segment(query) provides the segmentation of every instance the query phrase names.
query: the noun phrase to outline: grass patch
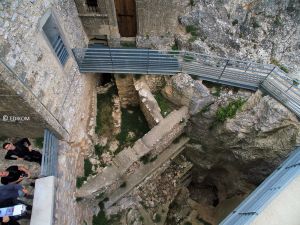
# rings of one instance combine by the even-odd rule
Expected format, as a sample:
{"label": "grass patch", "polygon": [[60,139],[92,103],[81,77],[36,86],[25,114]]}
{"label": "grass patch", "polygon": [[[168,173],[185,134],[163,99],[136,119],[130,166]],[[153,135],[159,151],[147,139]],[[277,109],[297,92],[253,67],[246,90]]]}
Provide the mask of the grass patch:
{"label": "grass patch", "polygon": [[[139,107],[129,107],[126,109],[122,109],[121,124],[121,132],[117,135],[117,139],[120,143],[119,147],[115,153],[116,154],[122,150],[125,147],[131,146],[135,141],[144,136],[149,130],[149,128],[146,120],[142,112]],[[129,134],[129,132],[133,132],[135,136],[131,137]]]}
{"label": "grass patch", "polygon": [[154,221],[156,223],[162,222],[161,221],[161,215],[157,213],[155,216]]}
{"label": "grass patch", "polygon": [[216,97],[220,97],[221,87],[222,86],[219,85],[215,86],[215,89],[211,94]]}
{"label": "grass patch", "polygon": [[40,149],[44,148],[43,147],[44,137],[40,137],[35,139],[34,138],[34,142],[35,146],[39,148]]}
{"label": "grass patch", "polygon": [[183,60],[186,62],[190,62],[194,60],[194,57],[190,55],[184,55]]}
{"label": "grass patch", "polygon": [[144,165],[154,161],[157,159],[157,155],[153,156],[149,153],[146,154],[140,158],[140,160]]}
{"label": "grass patch", "polygon": [[232,26],[234,26],[238,24],[238,20],[236,19],[232,21]]}
{"label": "grass patch", "polygon": [[87,179],[89,175],[93,173],[92,168],[92,163],[88,160],[90,159],[84,159],[84,176],[82,177],[77,177],[76,183],[76,187],[79,188],[80,188]]}
{"label": "grass patch", "polygon": [[112,96],[117,93],[115,87],[111,87],[106,93],[97,95],[97,108],[96,125],[95,130],[96,134],[111,134],[113,125],[112,112],[113,103],[112,102]]}
{"label": "grass patch", "polygon": [[198,37],[197,36],[193,36],[189,38],[188,41],[190,43],[191,43],[197,40]]}
{"label": "grass patch", "polygon": [[104,202],[102,201],[98,204],[100,208],[100,210],[98,214],[93,216],[92,224],[95,225],[110,225],[117,221],[119,221],[121,219],[121,215],[117,214],[113,215],[112,214],[110,219],[108,219],[104,210]]}
{"label": "grass patch", "polygon": [[163,117],[165,117],[170,113],[171,113],[173,109],[172,110],[172,106],[170,102],[165,98],[163,96],[159,91],[158,93],[154,94],[154,98],[155,98],[161,110],[161,113]]}
{"label": "grass patch", "polygon": [[98,144],[94,146],[94,150],[95,154],[99,157],[105,152],[105,146],[102,146]]}
{"label": "grass patch", "polygon": [[179,48],[176,42],[172,45],[171,49],[174,51],[178,51],[179,49]]}
{"label": "grass patch", "polygon": [[288,68],[281,64],[280,63],[279,61],[274,58],[270,58],[272,59],[270,60],[272,64],[276,65],[277,66],[283,71],[286,73],[290,72],[289,71]]}
{"label": "grass patch", "polygon": [[127,185],[126,181],[124,182],[120,185],[121,188],[125,188]]}
{"label": "grass patch", "polygon": [[136,43],[134,42],[122,42],[120,43],[122,47],[127,48],[136,48]]}
{"label": "grass patch", "polygon": [[216,117],[218,122],[223,122],[228,118],[233,118],[236,114],[237,112],[242,106],[245,102],[245,100],[239,99],[234,101],[233,101],[228,104],[228,105],[224,107],[220,107],[217,111],[216,113]]}
{"label": "grass patch", "polygon": [[187,27],[186,25],[186,32],[191,34],[193,36],[197,36],[197,28],[196,27],[192,25],[188,25]]}

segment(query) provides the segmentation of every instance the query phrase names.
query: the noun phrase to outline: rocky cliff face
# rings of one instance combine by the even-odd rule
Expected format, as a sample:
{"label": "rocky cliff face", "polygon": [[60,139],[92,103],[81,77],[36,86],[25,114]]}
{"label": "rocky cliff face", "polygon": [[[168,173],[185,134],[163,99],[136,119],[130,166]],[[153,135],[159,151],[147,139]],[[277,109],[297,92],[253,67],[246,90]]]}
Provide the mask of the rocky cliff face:
{"label": "rocky cliff face", "polygon": [[[246,194],[261,182],[277,167],[293,148],[296,143],[300,133],[300,124],[294,114],[270,96],[264,95],[261,91],[253,92],[221,86],[218,87],[214,86],[208,89],[211,93],[201,99],[209,98],[213,100],[190,119],[190,125],[187,133],[192,139],[185,152],[185,156],[194,164],[193,181],[189,187],[191,198],[206,205],[216,206],[224,200],[234,196]],[[189,75],[179,75],[173,77],[171,80],[173,92],[169,92],[169,99],[180,104],[184,103],[194,88],[197,82],[186,78]],[[191,80],[190,88],[180,88],[186,83],[185,80]],[[181,96],[173,90],[181,89]],[[236,112],[232,113],[234,107],[236,107]],[[201,100],[200,94],[197,100]]]}
{"label": "rocky cliff face", "polygon": [[197,197],[197,191],[195,187],[202,187],[208,185],[214,193],[209,203],[217,205],[221,201],[236,195],[246,193],[261,182],[277,167],[293,148],[299,135],[300,127],[297,118],[287,109],[269,96],[265,96],[259,91],[250,96],[250,97],[233,118],[228,118],[224,121],[219,121],[218,116],[220,109],[218,105],[218,100],[206,110],[208,112],[203,112],[192,118],[189,133],[197,144],[191,144],[186,153],[187,157],[195,164],[194,177],[192,191]]}
{"label": "rocky cliff face", "polygon": [[177,45],[182,48],[215,55],[245,59],[266,63],[272,63],[287,67],[294,76],[300,76],[300,70],[299,65],[300,59],[299,55],[300,49],[300,2],[297,0],[288,0],[284,1],[276,0],[214,0],[208,1],[206,0],[190,1],[190,11],[184,15],[180,17],[180,23],[185,26],[190,34],[188,35],[181,34],[177,35]]}

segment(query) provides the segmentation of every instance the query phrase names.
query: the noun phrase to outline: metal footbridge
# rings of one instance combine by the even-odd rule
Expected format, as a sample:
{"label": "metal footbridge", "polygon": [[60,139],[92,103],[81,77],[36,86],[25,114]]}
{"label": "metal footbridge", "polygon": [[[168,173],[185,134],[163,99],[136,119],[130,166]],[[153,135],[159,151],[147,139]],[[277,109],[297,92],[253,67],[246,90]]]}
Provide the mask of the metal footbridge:
{"label": "metal footbridge", "polygon": [[78,49],[73,49],[74,54],[81,73],[103,73],[126,74],[173,75],[180,72],[186,73],[192,76],[196,76],[201,79],[221,84],[243,88],[251,90],[256,90],[260,88],[264,90],[300,117],[300,92],[298,81],[291,79],[281,70],[277,66],[271,65],[212,56],[186,51],[174,51],[142,49],[118,48],[110,48],[97,45],[92,45],[88,48]]}

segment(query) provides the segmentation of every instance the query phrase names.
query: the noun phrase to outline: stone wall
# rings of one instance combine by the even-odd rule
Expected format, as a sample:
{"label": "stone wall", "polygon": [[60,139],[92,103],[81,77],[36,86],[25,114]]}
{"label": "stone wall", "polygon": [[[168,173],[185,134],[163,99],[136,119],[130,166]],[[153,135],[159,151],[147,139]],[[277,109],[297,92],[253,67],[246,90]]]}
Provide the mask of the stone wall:
{"label": "stone wall", "polygon": [[[4,62],[15,74],[2,73],[1,79],[2,85],[7,86],[11,88],[11,92],[21,96],[22,100],[15,101],[12,97],[6,101],[10,101],[19,106],[21,114],[23,107],[25,115],[27,108],[37,113],[46,122],[42,123],[40,118],[31,121],[32,126],[43,126],[47,123],[57,133],[62,137],[67,138],[72,131],[73,124],[80,119],[82,110],[80,105],[82,94],[88,86],[89,81],[89,76],[82,76],[79,71],[71,50],[73,48],[80,48],[86,46],[87,39],[78,16],[77,10],[73,1],[59,0],[29,1],[11,1],[5,0],[0,3],[0,9],[6,8],[0,12],[0,57]],[[51,12],[55,18],[61,35],[70,56],[64,66],[61,65],[42,29],[43,22]],[[26,130],[26,126],[22,128]]]}
{"label": "stone wall", "polygon": [[108,194],[116,190],[121,185],[124,178],[130,174],[134,173],[134,167],[132,167],[141,157],[147,154],[151,154],[153,158],[160,153],[173,142],[176,138],[182,134],[187,123],[189,116],[187,107],[183,106],[181,109],[173,111],[156,126],[140,139],[131,147],[123,149],[119,154],[117,154],[113,160],[113,164],[104,168],[103,172],[92,178],[77,191],[77,197],[94,197],[103,192]]}
{"label": "stone wall", "polygon": [[138,93],[140,100],[140,107],[147,121],[150,128],[152,128],[160,122],[163,118],[161,114],[161,110],[156,100],[152,94],[148,86],[145,82],[144,79],[140,79],[135,82],[135,87]]}
{"label": "stone wall", "polygon": [[85,31],[89,39],[98,38],[96,39],[107,40],[110,46],[115,44],[109,42],[114,42],[114,39],[119,39],[120,37],[118,27],[117,19],[115,9],[114,0],[98,0],[98,7],[88,7],[85,0],[74,0],[77,7],[79,14],[81,20]]}
{"label": "stone wall", "polygon": [[134,76],[125,74],[127,75],[119,74],[118,76],[116,73],[115,78],[115,80],[118,91],[118,94],[121,102],[121,106],[125,108],[130,105],[135,106],[139,104],[139,98],[136,90],[135,90],[133,77]]}

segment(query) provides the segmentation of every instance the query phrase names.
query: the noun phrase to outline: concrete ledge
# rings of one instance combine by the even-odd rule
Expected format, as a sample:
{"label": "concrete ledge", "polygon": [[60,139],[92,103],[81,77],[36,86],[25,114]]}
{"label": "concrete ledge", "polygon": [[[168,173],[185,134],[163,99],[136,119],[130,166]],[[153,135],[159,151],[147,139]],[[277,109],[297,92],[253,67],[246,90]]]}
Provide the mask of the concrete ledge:
{"label": "concrete ledge", "polygon": [[53,224],[55,197],[55,177],[53,176],[43,178],[39,179],[36,180],[35,185],[32,214],[31,218],[30,225],[51,225]]}

